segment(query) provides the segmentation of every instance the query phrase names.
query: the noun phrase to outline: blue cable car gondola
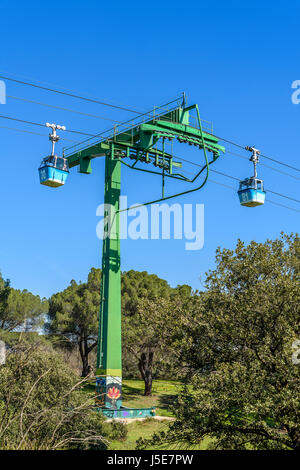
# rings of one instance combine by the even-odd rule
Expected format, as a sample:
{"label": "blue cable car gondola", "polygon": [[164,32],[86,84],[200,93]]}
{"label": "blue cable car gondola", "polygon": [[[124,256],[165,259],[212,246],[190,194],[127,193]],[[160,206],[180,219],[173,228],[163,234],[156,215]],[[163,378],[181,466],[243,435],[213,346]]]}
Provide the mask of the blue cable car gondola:
{"label": "blue cable car gondola", "polygon": [[244,180],[240,182],[238,193],[240,202],[241,205],[249,207],[253,207],[264,204],[265,200],[266,193],[263,189],[263,181],[256,178],[250,178]]}
{"label": "blue cable car gondola", "polygon": [[67,159],[55,155],[51,155],[45,158],[44,158],[39,169],[40,183],[51,187],[58,187],[64,185],[67,179],[68,174],[69,170]]}
{"label": "blue cable car gondola", "polygon": [[58,126],[60,125],[46,123],[46,126],[51,128],[53,133],[49,134],[49,139],[52,143],[52,154],[44,158],[39,169],[40,183],[51,187],[58,187],[64,185],[67,179],[69,171],[69,168],[67,159],[63,157],[59,157],[54,154],[55,147],[55,143],[59,140],[59,136],[56,133],[56,129],[65,130],[67,129],[63,126]]}
{"label": "blue cable car gondola", "polygon": [[246,179],[240,182],[238,193],[240,204],[247,207],[253,207],[265,204],[266,191],[265,193],[263,185],[263,180],[257,179],[257,170],[256,166],[259,161],[259,150],[252,147],[246,147],[246,149],[253,152],[250,161],[252,161],[254,165],[254,176]]}

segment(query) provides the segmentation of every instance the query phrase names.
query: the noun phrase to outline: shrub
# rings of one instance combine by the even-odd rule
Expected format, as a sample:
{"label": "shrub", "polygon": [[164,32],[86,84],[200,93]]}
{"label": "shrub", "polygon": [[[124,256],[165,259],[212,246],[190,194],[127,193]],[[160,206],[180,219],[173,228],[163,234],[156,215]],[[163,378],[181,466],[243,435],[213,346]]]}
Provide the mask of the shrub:
{"label": "shrub", "polygon": [[46,450],[53,449],[107,449],[108,440],[104,437],[103,426],[104,417],[93,411],[93,396],[89,396],[82,390],[84,379],[79,380],[75,373],[66,364],[59,354],[40,344],[29,345],[24,343],[17,346],[9,353],[5,365],[0,366],[0,449]]}

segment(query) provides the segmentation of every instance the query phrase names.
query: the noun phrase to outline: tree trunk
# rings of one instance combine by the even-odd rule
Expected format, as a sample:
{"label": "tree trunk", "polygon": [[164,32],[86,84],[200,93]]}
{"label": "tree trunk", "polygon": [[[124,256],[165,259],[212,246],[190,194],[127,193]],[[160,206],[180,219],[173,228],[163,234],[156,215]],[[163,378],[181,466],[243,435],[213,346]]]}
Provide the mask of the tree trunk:
{"label": "tree trunk", "polygon": [[82,363],[82,372],[81,376],[84,377],[88,376],[92,371],[92,369],[90,365],[89,364],[89,353],[94,349],[97,344],[97,340],[89,346],[88,343],[88,337],[86,336],[80,336],[78,340],[78,345]]}
{"label": "tree trunk", "polygon": [[151,396],[152,394],[152,369],[153,357],[154,353],[152,352],[148,352],[147,354],[143,352],[140,357],[138,366],[142,377],[144,381],[145,385],[144,394],[146,396]]}
{"label": "tree trunk", "polygon": [[145,388],[144,395],[147,396],[152,396],[152,373],[148,371],[147,370],[146,375],[144,380],[145,382]]}
{"label": "tree trunk", "polygon": [[89,375],[91,369],[89,365],[88,356],[89,352],[87,346],[87,342],[84,338],[80,338],[78,344],[81,358],[82,364],[82,371],[81,376],[84,377],[88,376],[88,373]]}

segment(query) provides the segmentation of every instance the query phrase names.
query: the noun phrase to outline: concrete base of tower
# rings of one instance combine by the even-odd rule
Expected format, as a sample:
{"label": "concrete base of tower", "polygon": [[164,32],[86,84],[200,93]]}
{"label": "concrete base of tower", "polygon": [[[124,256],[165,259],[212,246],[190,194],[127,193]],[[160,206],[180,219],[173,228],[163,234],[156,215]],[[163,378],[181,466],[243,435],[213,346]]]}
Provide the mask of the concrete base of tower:
{"label": "concrete base of tower", "polygon": [[121,408],[116,408],[96,407],[96,410],[102,414],[106,417],[111,419],[122,418],[132,418],[136,419],[138,418],[155,417],[156,411],[156,407],[146,408],[130,408],[123,406],[119,407]]}

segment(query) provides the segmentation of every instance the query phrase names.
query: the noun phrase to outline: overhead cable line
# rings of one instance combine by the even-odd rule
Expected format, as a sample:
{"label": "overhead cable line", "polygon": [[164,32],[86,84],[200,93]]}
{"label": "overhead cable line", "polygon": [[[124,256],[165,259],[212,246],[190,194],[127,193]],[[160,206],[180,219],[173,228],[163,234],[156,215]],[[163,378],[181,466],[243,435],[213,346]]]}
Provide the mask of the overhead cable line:
{"label": "overhead cable line", "polygon": [[[293,175],[290,173],[285,172],[274,167],[261,162],[260,161],[260,166],[263,166],[267,168],[289,177],[294,178],[292,179],[300,180],[300,177]],[[249,158],[245,156],[226,150],[226,153],[243,159],[249,161]]]}
{"label": "overhead cable line", "polygon": [[[300,169],[273,158],[262,154],[259,155],[262,157],[268,159],[275,162],[279,164],[287,167],[296,171],[300,172]],[[216,136],[218,139],[233,145],[244,150],[245,148],[245,147],[232,141],[226,139],[221,137]]]}
{"label": "overhead cable line", "polygon": [[285,195],[277,192],[275,192],[271,190],[267,189],[267,191],[275,195],[288,199],[295,202],[300,203],[300,200]]}
{"label": "overhead cable line", "polygon": [[19,97],[8,95],[6,97],[30,103],[44,106],[52,108],[70,112],[85,116],[113,122],[117,123],[121,122],[116,120],[88,113],[86,113],[68,108],[61,107],[31,100]]}
{"label": "overhead cable line", "polygon": [[[270,160],[276,162],[276,163],[287,167],[296,171],[300,172],[300,169],[273,158],[262,154],[259,156]],[[226,139],[218,136],[214,136],[216,137],[220,140],[221,140],[235,146],[244,150],[245,148],[245,147],[232,141]]]}
{"label": "overhead cable line", "polygon": [[215,184],[222,186],[226,188],[235,190],[235,188],[229,185],[227,185],[223,183],[216,181],[212,179],[209,179],[209,181]]}
{"label": "overhead cable line", "polygon": [[[60,91],[64,91],[70,93],[77,94],[81,95],[81,91],[74,89],[67,88],[63,86],[53,83],[47,81],[43,81],[39,80],[34,77],[33,77],[12,73],[8,71],[0,70],[0,74],[12,76],[12,78],[14,78],[25,81],[30,83],[39,84],[43,86],[52,88],[57,89],[57,87]],[[110,104],[115,104],[119,106],[126,107],[127,109],[127,104],[125,104],[120,102],[116,102],[112,101],[114,102],[110,102]],[[88,94],[85,94],[86,97],[92,99],[101,100],[99,97]],[[130,108],[133,109],[135,108]]]}
{"label": "overhead cable line", "polygon": [[261,154],[260,155],[260,156],[267,159],[277,163],[281,165],[285,166],[296,171],[300,172],[300,169],[288,164],[282,162],[278,160],[268,156]]}
{"label": "overhead cable line", "polygon": [[[26,133],[43,137],[44,138],[45,138],[45,134],[43,134],[31,131],[21,129],[13,128],[5,126],[0,126],[0,129],[5,129],[19,132]],[[64,137],[61,137],[60,140],[68,141],[71,142],[75,142],[74,140],[68,139]]]}
{"label": "overhead cable line", "polygon": [[56,93],[74,98],[94,103],[121,110],[131,112],[139,115],[143,113],[129,108],[127,108],[122,106],[114,105],[110,103],[105,102],[90,98],[75,94],[58,90],[53,88],[50,88],[39,85],[36,84],[15,79],[2,75],[0,75],[0,78],[11,81],[17,83],[48,91]]}
{"label": "overhead cable line", "polygon": [[271,204],[279,206],[285,208],[292,210],[296,212],[300,213],[300,210],[293,208],[290,207],[280,203],[276,202],[272,200],[268,199],[268,202],[272,203]]}
{"label": "overhead cable line", "polygon": [[[24,123],[32,125],[40,126],[41,127],[45,127],[45,124],[38,123],[34,122],[11,117],[3,115],[0,115],[0,118],[6,119],[10,120]],[[93,136],[93,134],[86,133],[79,131],[67,129],[66,132],[74,133],[89,136]]]}

